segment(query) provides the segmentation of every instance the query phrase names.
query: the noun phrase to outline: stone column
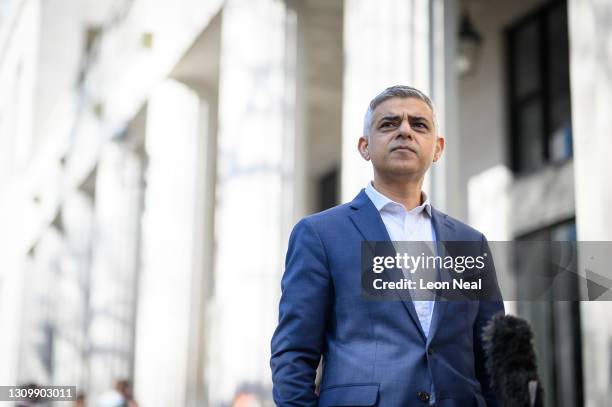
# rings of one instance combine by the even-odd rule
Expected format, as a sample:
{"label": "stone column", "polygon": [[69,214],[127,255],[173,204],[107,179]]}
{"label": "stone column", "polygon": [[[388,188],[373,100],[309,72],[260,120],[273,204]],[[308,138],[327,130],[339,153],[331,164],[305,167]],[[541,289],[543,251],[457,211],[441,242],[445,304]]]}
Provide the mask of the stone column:
{"label": "stone column", "polygon": [[213,308],[211,314],[209,377],[209,405],[214,406],[230,402],[238,391],[270,393],[271,375],[269,365],[271,336],[276,325],[281,274],[286,243],[286,214],[294,208],[283,199],[291,196],[293,168],[286,160],[294,157],[295,111],[295,62],[286,59],[295,57],[295,50],[290,42],[295,41],[295,15],[291,16],[283,2],[271,0],[229,0],[223,11],[219,100],[218,170],[215,232],[216,250]]}
{"label": "stone column", "polygon": [[140,228],[140,215],[142,208],[142,159],[137,153],[126,148],[122,142],[108,142],[102,149],[97,169],[91,276],[89,280],[89,309],[87,317],[88,322],[89,390],[92,397],[112,388],[113,382],[118,379],[128,379],[132,377],[134,351],[133,347],[134,337],[137,274],[139,258]]}
{"label": "stone column", "polygon": [[190,353],[190,336],[192,332],[192,287],[194,276],[196,252],[201,249],[195,245],[195,236],[199,233],[197,220],[198,163],[200,147],[200,107],[198,95],[186,86],[173,80],[166,80],[157,87],[148,101],[145,148],[147,156],[146,185],[142,226],[142,257],[138,293],[134,379],[135,395],[141,405],[152,406],[187,405],[189,359],[196,356]]}
{"label": "stone column", "polygon": [[[606,0],[583,1],[579,0],[569,0],[568,5],[570,56],[570,73],[572,104],[572,120],[577,233],[580,240],[612,241],[612,184],[609,177],[612,172],[612,161],[609,156],[612,149],[612,139],[609,134],[612,127],[612,116],[609,111],[612,104],[612,27],[610,23],[612,14],[612,3]],[[612,320],[610,316],[610,302],[582,302],[581,307],[585,405],[589,407],[605,405],[612,399],[610,361],[612,357]],[[586,259],[580,259],[583,268]]]}

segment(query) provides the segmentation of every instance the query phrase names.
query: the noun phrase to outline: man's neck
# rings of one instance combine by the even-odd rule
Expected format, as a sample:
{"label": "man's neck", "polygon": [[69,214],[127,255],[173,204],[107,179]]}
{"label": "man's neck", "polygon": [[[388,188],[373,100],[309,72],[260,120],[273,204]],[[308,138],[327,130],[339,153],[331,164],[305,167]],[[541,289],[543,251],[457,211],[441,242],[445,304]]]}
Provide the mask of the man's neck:
{"label": "man's neck", "polygon": [[390,199],[403,205],[408,211],[422,204],[421,199],[422,195],[421,191],[422,179],[417,182],[390,182],[375,176],[374,178],[373,185],[376,190]]}

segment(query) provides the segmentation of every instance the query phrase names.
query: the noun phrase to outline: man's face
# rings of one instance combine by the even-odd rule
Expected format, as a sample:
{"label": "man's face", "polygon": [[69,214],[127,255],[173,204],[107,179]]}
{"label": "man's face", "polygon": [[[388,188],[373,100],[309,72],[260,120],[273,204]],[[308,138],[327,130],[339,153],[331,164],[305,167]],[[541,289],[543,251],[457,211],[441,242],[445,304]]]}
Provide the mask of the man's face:
{"label": "man's face", "polygon": [[361,137],[358,146],[361,154],[367,160],[371,159],[375,171],[378,175],[388,178],[411,180],[421,180],[432,162],[437,160],[442,152],[444,145],[444,138],[436,136],[432,111],[426,103],[417,98],[391,98],[381,103],[374,111],[368,139]]}

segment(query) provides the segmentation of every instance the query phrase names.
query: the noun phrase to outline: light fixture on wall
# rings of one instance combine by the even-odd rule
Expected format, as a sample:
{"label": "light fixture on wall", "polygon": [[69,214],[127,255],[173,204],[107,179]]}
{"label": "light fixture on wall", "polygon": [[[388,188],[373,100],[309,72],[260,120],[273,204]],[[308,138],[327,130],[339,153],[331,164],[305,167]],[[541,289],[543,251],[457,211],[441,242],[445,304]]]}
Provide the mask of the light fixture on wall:
{"label": "light fixture on wall", "polygon": [[475,70],[477,66],[483,42],[482,36],[475,28],[468,11],[467,3],[462,13],[460,23],[458,41],[457,68],[460,75],[465,76],[472,74]]}

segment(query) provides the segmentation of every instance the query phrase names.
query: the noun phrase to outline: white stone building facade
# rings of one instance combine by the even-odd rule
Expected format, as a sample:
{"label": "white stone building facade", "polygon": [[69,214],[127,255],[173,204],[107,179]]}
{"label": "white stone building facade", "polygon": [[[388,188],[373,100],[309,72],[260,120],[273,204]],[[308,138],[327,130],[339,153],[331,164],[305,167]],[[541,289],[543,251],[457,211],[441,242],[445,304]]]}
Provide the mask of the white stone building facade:
{"label": "white stone building facade", "polygon": [[[358,157],[356,146],[368,100],[387,86],[400,83],[414,85],[432,96],[447,143],[444,159],[434,167],[426,184],[435,206],[481,229],[493,241],[569,232],[579,240],[612,240],[612,162],[609,158],[612,96],[612,3],[606,0],[556,2],[540,0],[180,0],[0,0],[0,327],[0,386],[28,382],[78,385],[92,402],[118,378],[133,379],[135,396],[142,406],[227,406],[239,392],[253,392],[264,406],[270,401],[269,342],[276,323],[280,283],[288,234],[297,219],[333,203],[351,200],[371,177],[369,166]],[[612,396],[612,320],[607,302],[583,302],[571,307],[533,308],[510,302],[507,307],[534,322],[550,402],[558,406],[608,406]],[[507,79],[524,68],[513,68],[512,37],[529,34],[531,21],[538,26],[538,43],[553,42],[532,51],[540,73],[552,66],[567,67],[571,125],[559,128],[571,135],[571,154],[555,148],[565,139],[543,133],[546,146],[528,144],[519,134],[555,129],[554,86],[537,86],[532,100],[517,93],[523,82]],[[456,67],[461,16],[468,12],[482,39],[475,71],[460,76]],[[567,60],[548,51],[562,30],[567,32]],[[543,117],[524,115],[525,129],[514,125],[531,103],[539,103]],[[563,325],[569,314],[578,327]],[[542,158],[529,154],[542,147]]]}

